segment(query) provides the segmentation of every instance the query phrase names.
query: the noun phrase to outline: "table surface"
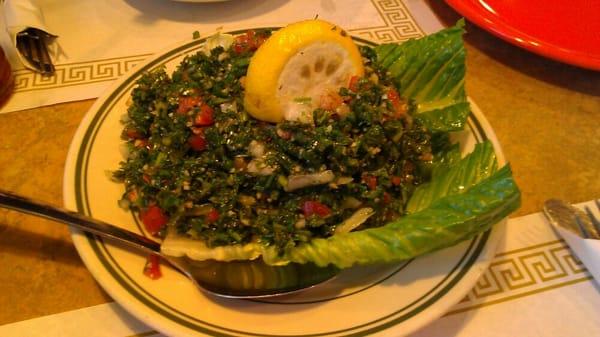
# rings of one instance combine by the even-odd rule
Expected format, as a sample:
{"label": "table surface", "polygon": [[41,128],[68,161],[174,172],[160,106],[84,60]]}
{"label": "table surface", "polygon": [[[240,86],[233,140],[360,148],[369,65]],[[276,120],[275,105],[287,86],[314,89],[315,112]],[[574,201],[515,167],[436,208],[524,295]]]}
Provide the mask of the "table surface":
{"label": "table surface", "polygon": [[[467,52],[467,92],[485,114],[496,133],[522,192],[522,206],[512,217],[540,211],[544,200],[553,196],[573,202],[580,202],[600,197],[600,73],[555,62],[520,49],[501,40],[467,22],[465,41]],[[68,229],[45,220],[0,209],[0,325],[41,316],[85,307],[112,301],[96,282],[84,266],[72,244]],[[4,189],[62,206],[62,178],[68,147],[80,121],[95,100],[88,100],[44,107],[0,115],[0,185]],[[431,0],[429,4],[445,25],[452,25],[460,16],[442,2]]]}

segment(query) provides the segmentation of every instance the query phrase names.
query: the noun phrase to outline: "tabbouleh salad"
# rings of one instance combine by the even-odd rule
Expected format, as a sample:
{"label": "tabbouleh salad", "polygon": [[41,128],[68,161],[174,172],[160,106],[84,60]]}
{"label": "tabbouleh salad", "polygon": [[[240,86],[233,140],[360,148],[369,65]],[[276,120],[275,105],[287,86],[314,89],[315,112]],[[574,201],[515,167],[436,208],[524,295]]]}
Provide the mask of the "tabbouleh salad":
{"label": "tabbouleh salad", "polygon": [[381,226],[404,214],[405,207],[415,187],[429,179],[433,144],[446,144],[433,136],[419,121],[411,117],[412,104],[402,99],[389,78],[389,73],[375,66],[375,51],[369,46],[360,46],[365,68],[364,77],[355,76],[337,92],[324,92],[310,122],[286,121],[276,124],[262,122],[249,116],[243,106],[244,81],[250,59],[257,48],[271,33],[267,30],[246,32],[228,48],[216,47],[208,55],[201,51],[184,59],[170,77],[162,67],[146,73],[137,82],[124,122],[122,137],[127,143],[128,156],[113,176],[126,185],[126,191],[119,204],[138,213],[147,230],[155,236],[164,237],[167,227],[174,228],[180,233],[201,240],[209,247],[256,242],[282,250],[316,238],[326,238],[341,232]]}

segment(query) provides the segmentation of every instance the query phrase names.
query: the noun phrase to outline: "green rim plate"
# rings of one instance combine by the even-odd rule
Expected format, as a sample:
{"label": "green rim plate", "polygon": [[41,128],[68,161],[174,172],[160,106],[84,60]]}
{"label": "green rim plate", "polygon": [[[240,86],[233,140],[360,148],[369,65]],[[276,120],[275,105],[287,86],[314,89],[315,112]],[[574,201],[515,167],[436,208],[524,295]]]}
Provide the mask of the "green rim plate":
{"label": "green rim plate", "polygon": [[[395,336],[412,332],[440,316],[465,296],[488,266],[500,237],[504,234],[504,221],[492,230],[457,246],[393,266],[355,268],[344,273],[334,281],[299,294],[274,300],[248,301],[218,299],[196,291],[184,277],[167,267],[163,267],[165,276],[157,281],[151,281],[141,274],[145,257],[96,237],[73,230],[72,235],[75,246],[87,267],[104,289],[130,313],[159,331],[169,335],[256,336],[362,336],[377,334]],[[106,172],[118,168],[119,118],[125,111],[125,102],[136,80],[144,71],[165,65],[172,68],[183,56],[197,51],[202,46],[203,38],[178,44],[140,64],[118,81],[97,101],[84,118],[71,144],[66,164],[64,182],[64,203],[67,208],[137,231],[141,230],[131,215],[119,210],[116,204],[121,192],[120,187],[108,179]],[[505,162],[493,130],[472,101],[473,112],[468,123],[468,129],[458,136],[466,150],[475,143],[488,139],[494,144],[500,164]],[[358,43],[373,44],[368,41],[356,38]],[[322,313],[330,316],[324,320]]]}

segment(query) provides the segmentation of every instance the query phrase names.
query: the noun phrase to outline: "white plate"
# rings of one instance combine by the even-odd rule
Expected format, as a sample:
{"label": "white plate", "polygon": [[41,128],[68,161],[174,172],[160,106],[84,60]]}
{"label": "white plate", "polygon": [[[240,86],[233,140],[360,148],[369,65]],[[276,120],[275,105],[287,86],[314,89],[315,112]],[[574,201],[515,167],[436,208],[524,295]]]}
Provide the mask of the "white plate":
{"label": "white plate", "polygon": [[[504,233],[504,221],[491,231],[456,246],[392,266],[355,268],[345,271],[331,282],[295,295],[268,301],[257,301],[222,299],[201,293],[182,275],[163,265],[163,278],[151,280],[142,274],[146,256],[74,230],[72,236],[75,245],[86,266],[101,285],[113,298],[135,316],[162,333],[174,336],[218,335],[223,336],[322,336],[367,335],[396,336],[410,333],[439,317],[464,297],[487,267],[495,252],[497,242]],[[109,181],[109,172],[117,169],[121,156],[119,150],[121,129],[120,118],[126,111],[126,102],[137,78],[145,71],[165,65],[170,73],[184,56],[198,50],[204,40],[194,40],[185,42],[157,55],[137,66],[127,75],[118,81],[97,101],[84,118],[71,144],[66,164],[64,182],[64,201],[66,207],[125,228],[142,233],[133,215],[118,208],[117,201],[123,193],[123,185]],[[456,136],[465,152],[469,152],[475,143],[487,139],[492,140],[501,165],[504,159],[494,133],[478,108],[472,103],[473,112],[465,131]]]}

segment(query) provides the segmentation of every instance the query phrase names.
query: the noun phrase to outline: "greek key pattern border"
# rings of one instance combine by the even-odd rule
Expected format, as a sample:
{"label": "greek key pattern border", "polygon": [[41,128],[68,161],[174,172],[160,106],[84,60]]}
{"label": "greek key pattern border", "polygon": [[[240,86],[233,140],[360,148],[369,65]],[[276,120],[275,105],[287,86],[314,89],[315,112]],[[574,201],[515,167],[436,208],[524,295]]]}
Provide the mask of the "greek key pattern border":
{"label": "greek key pattern border", "polygon": [[355,35],[371,40],[382,43],[393,42],[401,42],[413,38],[417,38],[423,36],[424,32],[418,25],[412,16],[410,12],[402,0],[370,0],[375,7],[384,23],[382,26],[370,27],[348,30]]}
{"label": "greek key pattern border", "polygon": [[103,82],[112,81],[120,77],[151,54],[144,54],[134,56],[114,58],[84,62],[56,65],[55,75],[51,76],[43,76],[30,70],[24,69],[13,72],[15,80],[15,93],[59,88]]}
{"label": "greek key pattern border", "polygon": [[[57,65],[55,75],[47,77],[26,69],[14,71],[15,83],[14,93],[18,93],[30,91],[53,89],[103,82],[112,81],[120,77],[137,64],[152,54],[145,54],[131,56]],[[411,15],[405,4],[400,0],[371,0],[384,24],[379,26],[350,30],[354,35],[378,42],[397,42],[422,36],[423,32]]]}
{"label": "greek key pattern border", "polygon": [[558,240],[497,254],[487,270],[467,296],[445,315],[450,315],[498,303],[504,302],[574,284],[591,280],[591,276],[582,264],[562,240]]}

